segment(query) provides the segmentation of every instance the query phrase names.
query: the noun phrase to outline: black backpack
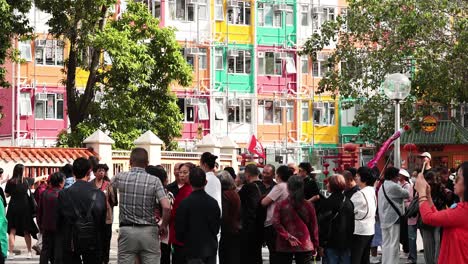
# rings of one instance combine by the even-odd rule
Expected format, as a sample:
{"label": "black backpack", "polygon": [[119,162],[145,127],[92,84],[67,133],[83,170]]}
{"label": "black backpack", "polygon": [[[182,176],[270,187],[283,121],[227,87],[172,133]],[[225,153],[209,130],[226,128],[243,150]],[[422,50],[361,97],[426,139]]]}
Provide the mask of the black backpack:
{"label": "black backpack", "polygon": [[77,217],[75,222],[72,224],[71,243],[72,251],[79,254],[98,249],[97,248],[98,243],[97,238],[97,231],[92,214],[92,210],[94,206],[97,194],[97,192],[93,192],[92,201],[90,206],[85,216],[82,215],[72,202],[72,206],[74,210]]}

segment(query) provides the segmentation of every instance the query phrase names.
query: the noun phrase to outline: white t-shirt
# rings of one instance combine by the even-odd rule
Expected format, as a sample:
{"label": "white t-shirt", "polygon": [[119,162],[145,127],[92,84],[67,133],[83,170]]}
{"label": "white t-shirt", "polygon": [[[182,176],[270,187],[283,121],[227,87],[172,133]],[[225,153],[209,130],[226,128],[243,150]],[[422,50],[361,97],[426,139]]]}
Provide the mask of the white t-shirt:
{"label": "white t-shirt", "polygon": [[266,227],[272,225],[272,221],[275,205],[287,198],[289,194],[288,195],[287,185],[284,181],[280,183],[275,185],[266,197],[268,197],[273,201],[267,208],[267,212],[266,219],[264,225]]}
{"label": "white t-shirt", "polygon": [[377,202],[374,187],[366,186],[366,187],[358,191],[352,195],[351,200],[354,206],[354,210],[355,226],[354,234],[359,235],[363,235],[367,236],[374,235],[375,231],[375,226],[374,228],[377,205]]}
{"label": "white t-shirt", "polygon": [[213,172],[207,172],[206,175],[207,185],[206,183],[205,189],[206,193],[216,200],[218,203],[220,209],[222,212],[222,207],[221,200],[222,194],[221,183],[219,179],[220,178],[217,178]]}

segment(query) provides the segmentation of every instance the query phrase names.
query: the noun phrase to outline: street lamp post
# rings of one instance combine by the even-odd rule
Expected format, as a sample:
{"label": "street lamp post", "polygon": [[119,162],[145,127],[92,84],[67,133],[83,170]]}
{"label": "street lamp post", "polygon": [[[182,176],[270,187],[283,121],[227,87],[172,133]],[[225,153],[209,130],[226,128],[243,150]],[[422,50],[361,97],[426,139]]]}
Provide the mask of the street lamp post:
{"label": "street lamp post", "polygon": [[[403,74],[399,73],[395,73],[387,76],[384,81],[382,85],[384,92],[387,97],[395,102],[395,131],[400,130],[400,102],[406,98],[409,95],[411,87],[411,82],[408,77]],[[400,138],[395,140],[394,147],[394,166],[399,168],[401,166],[400,147]]]}

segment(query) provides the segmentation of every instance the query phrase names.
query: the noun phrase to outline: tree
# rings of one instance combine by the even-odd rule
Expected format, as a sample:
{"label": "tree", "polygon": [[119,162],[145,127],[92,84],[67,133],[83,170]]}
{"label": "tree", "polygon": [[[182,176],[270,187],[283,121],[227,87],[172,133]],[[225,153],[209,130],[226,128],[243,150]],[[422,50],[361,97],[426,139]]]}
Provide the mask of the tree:
{"label": "tree", "polygon": [[[158,20],[152,17],[145,6],[139,3],[129,2],[126,11],[120,19],[112,19],[107,22],[109,15],[107,11],[114,1],[105,0],[95,1],[83,0],[68,2],[65,7],[62,0],[40,0],[40,8],[53,15],[49,23],[56,37],[65,37],[70,44],[70,50],[65,69],[66,75],[67,103],[70,121],[71,134],[61,134],[59,144],[71,146],[80,145],[83,139],[97,128],[107,131],[116,142],[116,147],[128,149],[139,135],[146,130],[153,130],[165,143],[168,149],[176,146],[172,139],[180,135],[182,116],[176,103],[176,98],[169,89],[170,83],[177,82],[184,86],[191,84],[192,71],[180,52],[180,45],[176,42],[173,28],[160,28]],[[83,92],[76,88],[76,71],[78,67],[86,69],[90,74]],[[111,59],[108,65],[107,57]]]}
{"label": "tree", "polygon": [[[3,65],[11,50],[12,38],[15,37],[20,37],[28,35],[31,31],[28,19],[26,15],[31,7],[31,1],[20,1],[4,0],[0,0],[0,65]],[[5,80],[5,76],[6,70],[2,67],[0,67],[0,87],[8,87],[11,85]]]}
{"label": "tree", "polygon": [[390,102],[380,90],[381,84],[387,74],[398,72],[406,73],[411,76],[412,86],[411,96],[402,104],[402,115],[403,123],[411,122],[413,127],[417,127],[422,116],[431,112],[435,105],[448,106],[468,101],[468,21],[467,16],[468,2],[461,0],[450,1],[446,0],[421,1],[416,0],[348,0],[349,6],[345,14],[332,21],[324,23],[321,28],[321,34],[313,34],[305,44],[303,53],[314,57],[329,44],[336,41],[336,48],[327,60],[330,70],[319,83],[318,93],[329,92],[344,99],[355,99],[344,105],[346,109],[356,103],[362,104],[361,111],[357,113],[354,125],[362,127],[361,135],[364,140],[379,143],[393,132],[393,122],[394,114]]}

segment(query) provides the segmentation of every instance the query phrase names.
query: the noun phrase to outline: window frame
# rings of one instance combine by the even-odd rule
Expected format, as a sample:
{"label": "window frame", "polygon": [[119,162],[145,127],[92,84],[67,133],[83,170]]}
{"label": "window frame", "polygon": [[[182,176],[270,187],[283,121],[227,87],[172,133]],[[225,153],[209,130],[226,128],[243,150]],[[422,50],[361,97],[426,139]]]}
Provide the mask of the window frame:
{"label": "window frame", "polygon": [[229,106],[228,104],[228,110],[229,112],[232,108],[234,114],[232,120],[228,111],[228,123],[241,124],[251,124],[252,118],[252,99],[244,98],[238,98],[239,102],[239,106]]}
{"label": "window frame", "polygon": [[[252,6],[251,2],[247,1],[239,1],[237,7],[228,7],[226,11],[227,23],[233,25],[249,26],[252,22],[251,20],[252,10]],[[241,19],[241,13],[242,14],[242,18],[244,19]],[[248,12],[246,11],[249,10]]]}
{"label": "window frame", "polygon": [[[215,48],[215,70],[224,70],[224,49],[222,48]],[[219,65],[218,59],[221,59],[221,65]],[[221,66],[221,68],[217,67],[220,66]]]}
{"label": "window frame", "polygon": [[[301,13],[300,11],[301,17],[301,26],[304,27],[308,27],[309,25],[309,5],[301,5]],[[306,23],[304,26],[304,17],[306,19]]]}
{"label": "window frame", "polygon": [[[250,50],[237,50],[239,56],[235,57],[229,57],[228,60],[228,73],[231,74],[250,74],[251,72],[251,65],[252,61],[251,52]],[[241,57],[242,59],[242,63],[241,61],[242,67],[242,71],[238,73],[238,63],[240,59]],[[233,61],[233,67],[234,67],[231,72],[231,61]]]}
{"label": "window frame", "polygon": [[[283,59],[279,57],[279,53],[270,51],[265,51],[265,56],[262,58],[258,58],[258,75],[265,76],[283,76]],[[273,54],[273,73],[267,73],[267,65],[269,65],[266,60],[268,56],[267,54]],[[279,73],[277,72],[278,62],[280,61]],[[260,71],[261,67],[263,67],[263,72]]]}
{"label": "window frame", "polygon": [[[310,107],[309,100],[304,100],[302,101],[301,102],[301,121],[304,122],[310,122]],[[304,113],[307,113],[307,118],[303,118],[305,117]],[[306,110],[307,110],[307,112],[303,111]]]}
{"label": "window frame", "polygon": [[201,70],[206,70],[208,68],[207,53],[207,48],[199,48],[198,61],[198,69]]}
{"label": "window frame", "polygon": [[[283,110],[282,108],[275,105],[275,101],[272,99],[261,99],[263,100],[258,100],[258,112],[262,112],[263,113],[258,113],[258,118],[259,124],[268,125],[277,125],[282,124],[283,118]],[[266,114],[266,107],[267,103],[272,105],[271,106],[271,121],[266,122],[268,121],[265,120]]]}
{"label": "window frame", "polygon": [[[309,60],[309,56],[305,55],[304,55],[300,57],[301,65],[301,72],[302,74],[306,74],[306,75],[310,74]],[[304,73],[304,66],[306,71]]]}
{"label": "window frame", "polygon": [[[215,21],[223,21],[225,20],[224,5],[223,0],[215,0],[214,5],[214,17]],[[220,12],[219,13],[219,8],[222,11]]]}
{"label": "window frame", "polygon": [[[335,106],[335,102],[330,101],[328,102],[314,102],[313,105],[313,115],[314,125],[319,126],[333,126],[335,125],[336,115]],[[316,120],[316,113],[320,114],[319,115],[319,121]]]}
{"label": "window frame", "polygon": [[[181,121],[184,123],[194,123],[195,121],[195,106],[191,105],[189,106],[187,103],[187,98],[178,98],[178,104],[180,112],[180,113],[184,115],[184,119]],[[192,115],[192,117],[190,119],[189,116],[190,112]],[[183,104],[182,109],[181,106],[181,101]],[[190,120],[191,119],[193,120]]]}
{"label": "window frame", "polygon": [[[63,120],[65,117],[64,93],[43,93],[46,94],[47,99],[45,100],[40,100],[36,97],[34,101],[34,118],[37,120]],[[49,96],[53,96],[53,117],[48,117],[49,110],[48,109],[48,100]],[[43,109],[44,117],[38,117],[37,114],[38,104],[41,104],[39,103],[43,104],[42,109]],[[59,110],[59,102],[61,102],[61,113],[62,117],[60,119],[58,116],[60,111]]]}
{"label": "window frame", "polygon": [[207,99],[201,99],[200,98],[199,103],[197,106],[198,110],[197,108],[198,120],[201,121],[205,121],[210,119],[209,114],[208,106],[207,103]]}
{"label": "window frame", "polygon": [[33,58],[31,46],[31,42],[29,41],[19,41],[18,44],[18,48],[20,52],[20,58],[28,62],[32,62]]}
{"label": "window frame", "polygon": [[[282,13],[284,12],[275,12],[274,9],[274,4],[270,3],[258,3],[257,6],[257,15],[259,20],[257,24],[261,27],[278,28],[282,28]],[[267,20],[267,16],[270,16],[271,13],[271,25],[266,24]],[[269,10],[268,14],[265,10]],[[294,15],[293,17],[293,25],[294,23]],[[279,15],[279,18],[276,16]]]}
{"label": "window frame", "polygon": [[[173,20],[185,22],[195,22],[196,20],[196,14],[197,10],[196,5],[190,4],[188,4],[188,0],[175,0],[169,2],[170,6],[170,8],[174,13],[173,15],[171,12],[171,19]],[[190,7],[192,10],[192,20],[190,20],[189,11]],[[171,5],[176,7],[171,9]],[[177,12],[179,12],[183,12],[183,15],[179,15],[182,14]],[[183,2],[181,1],[185,2],[183,4],[178,2]],[[183,6],[183,9],[182,7],[178,6]]]}
{"label": "window frame", "polygon": [[[34,58],[36,65],[45,66],[63,66],[65,61],[64,57],[65,53],[64,45],[65,45],[64,41],[60,40],[54,40],[46,39],[45,41],[45,45],[43,46],[39,46],[35,44],[34,54]],[[47,64],[47,55],[48,49],[51,49],[52,56],[54,60],[54,64]],[[42,53],[41,56],[42,62],[38,62],[38,53],[41,49]],[[61,51],[61,56],[62,60],[60,62],[59,59],[60,49]],[[48,43],[52,43],[51,46],[48,47]]]}
{"label": "window frame", "polygon": [[18,99],[19,105],[19,115],[22,116],[29,116],[33,114],[32,108],[32,104],[31,95],[29,92],[20,92],[20,95]]}
{"label": "window frame", "polygon": [[287,100],[286,113],[286,122],[289,123],[294,122],[295,117],[294,112],[294,101],[290,100]]}

